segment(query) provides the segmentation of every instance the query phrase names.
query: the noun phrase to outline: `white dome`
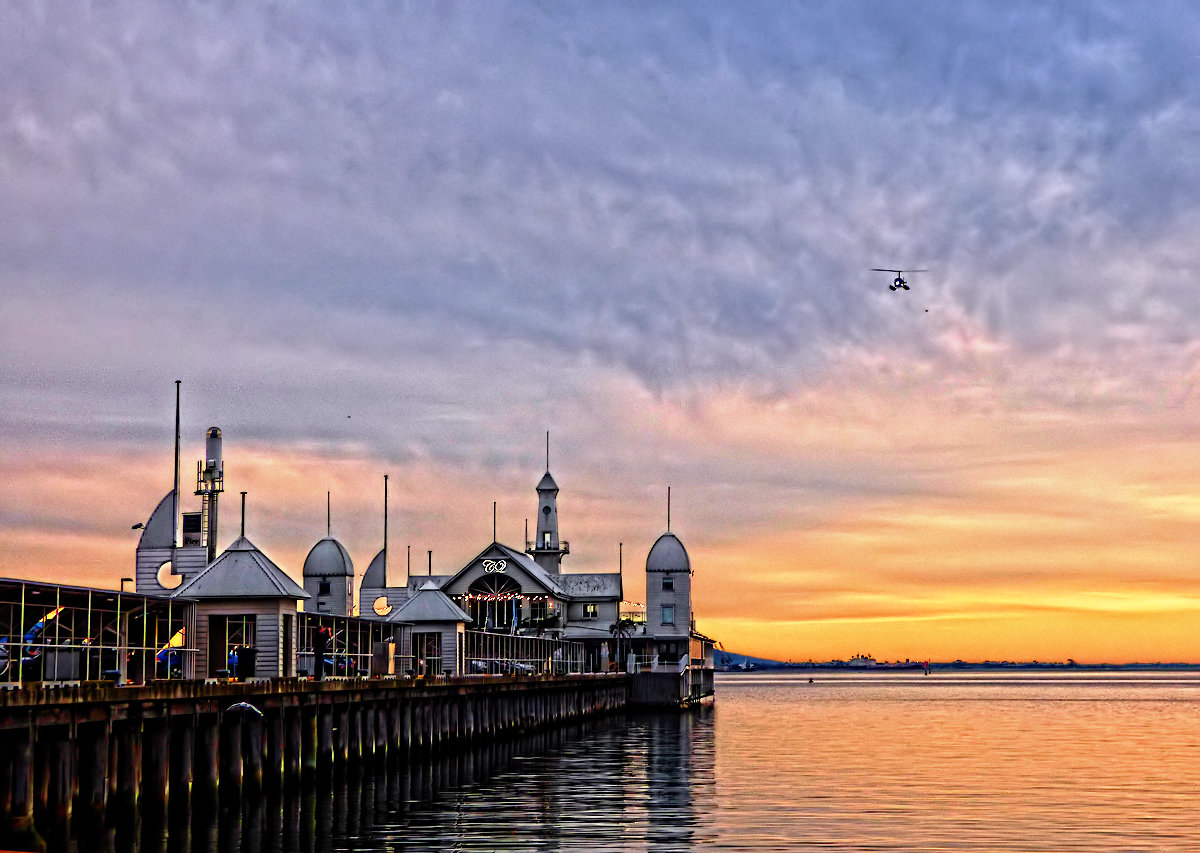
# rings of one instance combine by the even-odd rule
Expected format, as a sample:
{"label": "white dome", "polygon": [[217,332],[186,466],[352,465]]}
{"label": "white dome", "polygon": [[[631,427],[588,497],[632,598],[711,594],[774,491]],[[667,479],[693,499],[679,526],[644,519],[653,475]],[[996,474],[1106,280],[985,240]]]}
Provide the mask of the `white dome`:
{"label": "white dome", "polygon": [[303,568],[303,576],[308,577],[352,576],[354,572],[352,560],[346,549],[335,538],[327,537],[318,542],[311,550],[306,558]]}
{"label": "white dome", "polygon": [[646,567],[647,571],[656,572],[690,572],[690,561],[686,550],[681,542],[674,534],[664,533],[653,545],[647,557]]}

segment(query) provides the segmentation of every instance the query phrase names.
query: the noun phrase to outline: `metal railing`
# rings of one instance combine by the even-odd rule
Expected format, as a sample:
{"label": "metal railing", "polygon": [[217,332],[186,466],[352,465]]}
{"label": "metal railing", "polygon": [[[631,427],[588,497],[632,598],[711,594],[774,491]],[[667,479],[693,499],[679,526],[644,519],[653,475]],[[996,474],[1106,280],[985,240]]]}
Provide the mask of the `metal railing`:
{"label": "metal railing", "polygon": [[540,675],[545,674],[579,674],[588,671],[585,647],[580,642],[475,631],[464,631],[462,663],[464,675],[504,674]]}
{"label": "metal railing", "polygon": [[555,552],[560,551],[564,554],[570,554],[569,542],[565,540],[560,540],[557,548],[548,546],[537,540],[526,540],[526,552],[545,551]]}

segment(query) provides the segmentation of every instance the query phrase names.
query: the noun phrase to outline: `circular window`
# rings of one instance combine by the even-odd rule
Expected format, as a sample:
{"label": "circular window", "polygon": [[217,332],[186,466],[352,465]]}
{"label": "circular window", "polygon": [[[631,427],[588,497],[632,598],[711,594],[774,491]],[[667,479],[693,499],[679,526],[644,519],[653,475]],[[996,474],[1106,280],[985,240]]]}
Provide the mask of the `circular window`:
{"label": "circular window", "polygon": [[376,598],[373,604],[373,608],[376,613],[381,616],[386,615],[391,612],[392,608],[389,604],[387,599],[385,596],[381,596]]}
{"label": "circular window", "polygon": [[543,514],[547,516],[550,514],[551,510],[549,506],[547,505],[542,508],[542,510]]}

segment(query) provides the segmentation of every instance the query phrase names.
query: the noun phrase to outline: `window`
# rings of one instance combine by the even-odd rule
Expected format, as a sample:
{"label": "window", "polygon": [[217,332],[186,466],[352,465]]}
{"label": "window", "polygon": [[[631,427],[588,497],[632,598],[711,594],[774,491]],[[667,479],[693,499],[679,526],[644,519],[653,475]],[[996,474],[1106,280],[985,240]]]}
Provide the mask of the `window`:
{"label": "window", "polygon": [[328,581],[319,581],[318,595],[331,595],[331,583]]}
{"label": "window", "polygon": [[661,609],[661,621],[663,625],[674,625],[674,605],[663,605]]}
{"label": "window", "polygon": [[662,577],[662,591],[674,591],[673,577],[669,574]]}
{"label": "window", "polygon": [[544,620],[548,618],[549,614],[548,602],[545,600],[530,600],[530,616],[531,620]]}
{"label": "window", "polygon": [[598,604],[592,603],[584,605],[584,616],[588,619],[594,619],[598,617]]}
{"label": "window", "polygon": [[551,534],[549,531],[545,531],[544,534],[543,547],[547,549],[551,548]]}

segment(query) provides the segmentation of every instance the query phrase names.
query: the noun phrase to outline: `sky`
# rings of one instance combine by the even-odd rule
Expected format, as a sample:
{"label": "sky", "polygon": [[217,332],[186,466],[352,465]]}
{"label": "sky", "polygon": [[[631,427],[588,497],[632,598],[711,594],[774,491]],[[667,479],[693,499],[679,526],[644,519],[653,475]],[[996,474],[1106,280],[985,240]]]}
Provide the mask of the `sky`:
{"label": "sky", "polygon": [[[226,490],[220,545],[237,535],[237,491],[248,491],[247,535],[293,576],[325,529],[326,491],[331,493],[333,529],[362,572],[382,543],[382,477],[389,474],[390,549],[450,573],[489,544],[494,500],[501,541],[520,546],[550,434],[567,571],[615,571],[623,553],[626,598],[643,600],[645,554],[666,525],[666,487],[672,487],[672,526],[692,555],[697,626],[733,652],[795,660],[839,658],[1200,662],[1200,243],[1200,8],[1188,3],[764,2],[263,4],[4,3],[0,18],[0,575],[113,587],[132,570],[136,531],[172,483],[174,380],[181,380],[184,484],[213,424],[225,431]],[[897,293],[873,267],[925,268]]]}

